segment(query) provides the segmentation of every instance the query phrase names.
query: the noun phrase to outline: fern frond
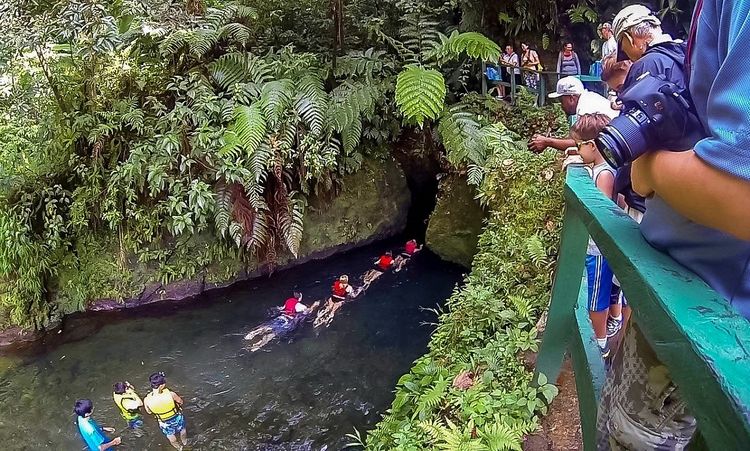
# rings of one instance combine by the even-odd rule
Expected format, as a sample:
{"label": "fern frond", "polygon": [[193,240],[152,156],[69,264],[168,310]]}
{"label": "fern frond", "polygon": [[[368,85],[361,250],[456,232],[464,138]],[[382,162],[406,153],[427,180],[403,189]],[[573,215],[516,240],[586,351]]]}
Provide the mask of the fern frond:
{"label": "fern frond", "polygon": [[218,86],[227,91],[234,89],[237,84],[244,84],[241,89],[244,94],[245,103],[250,103],[248,99],[256,99],[260,94],[260,87],[264,84],[271,80],[271,68],[266,62],[249,53],[229,53],[222,56],[207,66],[211,77]]}
{"label": "fern frond", "polygon": [[294,92],[294,86],[291,80],[285,79],[271,81],[264,84],[261,90],[261,94],[260,103],[267,121],[272,126],[278,122],[283,114],[291,105]]}
{"label": "fern frond", "polygon": [[300,244],[302,239],[303,230],[304,214],[306,206],[306,201],[298,192],[291,192],[288,197],[287,207],[281,216],[279,227],[287,247],[292,254],[297,258]]}
{"label": "fern frond", "polygon": [[246,25],[234,22],[222,26],[217,31],[218,39],[225,39],[233,43],[239,44],[243,46],[247,44],[251,36],[251,31]]}
{"label": "fern frond", "polygon": [[362,121],[357,117],[341,132],[343,147],[345,155],[350,155],[359,144],[362,136]]}
{"label": "fern frond", "polygon": [[501,49],[496,43],[480,33],[474,32],[459,33],[458,31],[454,31],[449,37],[441,36],[441,43],[430,53],[429,58],[435,58],[439,60],[456,59],[460,57],[464,53],[470,57],[483,60],[496,62],[499,58],[501,53]]}
{"label": "fern frond", "polygon": [[314,137],[319,137],[323,132],[325,120],[325,115],[328,108],[328,96],[323,87],[323,82],[318,76],[312,75],[306,75],[297,84],[297,93],[294,104],[295,109],[305,125],[307,126]]}
{"label": "fern frond", "polygon": [[409,66],[398,75],[397,79],[395,97],[396,103],[407,123],[413,123],[421,127],[426,119],[436,119],[443,109],[446,92],[445,82],[443,77],[438,71],[417,66]]}
{"label": "fern frond", "polygon": [[216,229],[220,232],[222,236],[226,236],[227,231],[229,230],[231,210],[231,194],[227,185],[222,180],[216,184],[214,188],[216,196],[216,204],[215,223]]}
{"label": "fern frond", "polygon": [[486,158],[478,118],[472,113],[462,110],[460,106],[455,106],[444,112],[440,119],[438,130],[441,140],[447,152],[446,157],[451,164],[457,167],[469,163],[480,166],[484,166]]}
{"label": "fern frond", "polygon": [[478,430],[478,434],[482,441],[490,451],[521,451],[521,446],[523,438],[523,434],[520,430],[502,422],[491,422]]}
{"label": "fern frond", "polygon": [[235,108],[234,115],[234,121],[224,134],[224,138],[225,144],[219,152],[219,156],[233,158],[237,159],[243,155],[248,156],[252,156],[266,137],[267,123],[260,106],[256,103],[251,106],[239,105]]}
{"label": "fern frond", "polygon": [[433,386],[422,394],[419,399],[418,412],[427,412],[437,407],[443,399],[446,394],[447,389],[450,383],[450,381],[441,378],[435,382]]}

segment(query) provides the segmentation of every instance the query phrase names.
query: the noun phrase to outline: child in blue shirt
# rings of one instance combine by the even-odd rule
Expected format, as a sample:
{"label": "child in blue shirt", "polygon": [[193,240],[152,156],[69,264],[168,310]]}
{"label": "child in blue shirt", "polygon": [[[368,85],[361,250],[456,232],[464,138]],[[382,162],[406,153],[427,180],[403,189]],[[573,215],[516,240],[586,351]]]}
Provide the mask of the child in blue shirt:
{"label": "child in blue shirt", "polygon": [[79,432],[84,442],[90,451],[104,451],[113,450],[113,447],[120,445],[121,441],[120,436],[110,441],[107,437],[104,432],[114,432],[115,428],[102,428],[91,416],[93,409],[93,404],[91,400],[87,399],[78,399],[75,404],[74,410],[77,416],[77,424]]}

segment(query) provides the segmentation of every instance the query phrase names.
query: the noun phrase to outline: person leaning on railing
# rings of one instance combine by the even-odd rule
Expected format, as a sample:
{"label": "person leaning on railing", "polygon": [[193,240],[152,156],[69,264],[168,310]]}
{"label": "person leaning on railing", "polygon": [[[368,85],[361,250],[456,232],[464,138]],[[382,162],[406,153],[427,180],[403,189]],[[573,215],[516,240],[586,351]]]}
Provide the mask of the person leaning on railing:
{"label": "person leaning on railing", "polygon": [[[559,98],[562,108],[567,115],[604,114],[611,118],[618,116],[619,112],[612,109],[608,100],[599,94],[585,89],[582,83],[577,77],[569,76],[560,79],[557,83],[555,92],[548,95],[551,99]],[[540,152],[549,147],[562,151],[575,147],[577,142],[569,137],[558,138],[537,134],[532,137],[529,143],[529,148],[535,152]]]}
{"label": "person leaning on railing", "polygon": [[[632,163],[632,183],[635,191],[648,198],[640,231],[648,242],[694,272],[748,319],[750,312],[750,105],[743,100],[750,85],[750,56],[743,46],[750,33],[745,24],[750,12],[750,0],[721,0],[704,3],[699,0],[692,22],[685,67],[694,108],[707,136],[691,144],[692,149],[681,151],[665,143],[669,150],[646,152]],[[600,449],[607,449],[613,441],[620,447],[639,449],[685,449],[696,426],[669,375],[637,328],[629,328],[625,335],[623,348],[616,357],[603,392],[598,423]],[[655,45],[648,32],[661,33],[658,18],[637,5],[624,8],[614,20],[616,36],[621,48],[633,54]],[[652,64],[649,69],[658,70],[662,65]],[[695,59],[700,48],[700,65]]]}

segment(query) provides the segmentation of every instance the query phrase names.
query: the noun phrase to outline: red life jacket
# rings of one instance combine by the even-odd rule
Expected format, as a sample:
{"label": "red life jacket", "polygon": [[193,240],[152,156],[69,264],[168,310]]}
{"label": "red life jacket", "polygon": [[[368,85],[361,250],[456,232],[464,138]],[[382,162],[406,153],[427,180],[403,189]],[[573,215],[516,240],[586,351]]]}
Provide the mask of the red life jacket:
{"label": "red life jacket", "polygon": [[290,298],[285,301],[283,312],[283,313],[288,315],[293,316],[297,313],[296,311],[296,307],[299,302],[297,298]]}
{"label": "red life jacket", "polygon": [[337,280],[333,285],[332,290],[333,295],[334,295],[341,298],[345,298],[347,293],[345,288],[340,281]]}
{"label": "red life jacket", "polygon": [[379,258],[378,265],[382,270],[388,270],[391,265],[393,261],[393,260],[392,256],[384,255]]}
{"label": "red life jacket", "polygon": [[410,255],[414,254],[416,250],[417,246],[417,244],[413,241],[408,241],[405,245],[405,252]]}

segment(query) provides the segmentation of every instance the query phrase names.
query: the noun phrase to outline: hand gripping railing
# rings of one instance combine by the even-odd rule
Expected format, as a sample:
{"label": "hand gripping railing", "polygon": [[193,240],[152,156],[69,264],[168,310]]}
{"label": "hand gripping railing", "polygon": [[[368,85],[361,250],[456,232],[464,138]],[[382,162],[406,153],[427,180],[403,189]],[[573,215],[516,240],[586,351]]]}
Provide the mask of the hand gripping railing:
{"label": "hand gripping railing", "polygon": [[648,244],[641,235],[638,225],[594,186],[584,168],[569,167],[564,193],[566,205],[560,253],[546,328],[537,361],[536,372],[545,374],[550,381],[557,380],[566,350],[571,354],[579,400],[584,446],[586,450],[595,450],[597,405],[605,377],[605,371],[586,311],[587,287],[582,277],[588,234],[592,236],[619,280],[633,312],[633,318],[662,363],[666,365],[698,423],[699,432],[690,449],[701,448],[735,450],[750,450],[750,322],[736,313],[725,299],[694,274]]}

